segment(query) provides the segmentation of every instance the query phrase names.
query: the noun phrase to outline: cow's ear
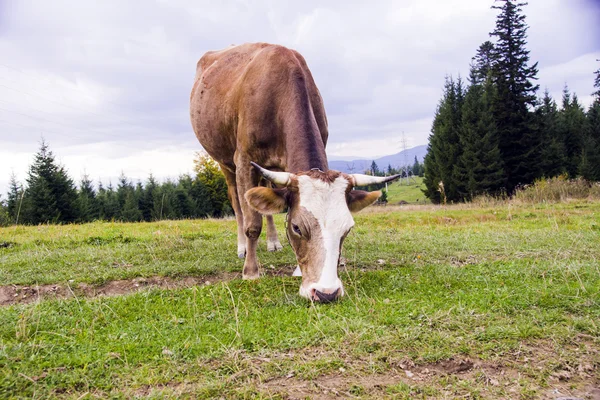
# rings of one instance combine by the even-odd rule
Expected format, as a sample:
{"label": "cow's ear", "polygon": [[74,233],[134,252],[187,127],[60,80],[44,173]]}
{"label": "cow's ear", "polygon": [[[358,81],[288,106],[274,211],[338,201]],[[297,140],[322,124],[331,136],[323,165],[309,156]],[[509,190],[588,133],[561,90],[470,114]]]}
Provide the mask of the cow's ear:
{"label": "cow's ear", "polygon": [[376,191],[370,192],[359,190],[353,190],[349,192],[347,202],[348,202],[348,206],[351,212],[357,212],[370,205],[376,201],[382,194],[381,191]]}
{"label": "cow's ear", "polygon": [[245,198],[249,205],[258,212],[262,214],[269,215],[275,214],[284,211],[287,205],[286,199],[287,191],[285,188],[279,189],[274,189],[263,187],[257,187],[247,191],[245,194]]}

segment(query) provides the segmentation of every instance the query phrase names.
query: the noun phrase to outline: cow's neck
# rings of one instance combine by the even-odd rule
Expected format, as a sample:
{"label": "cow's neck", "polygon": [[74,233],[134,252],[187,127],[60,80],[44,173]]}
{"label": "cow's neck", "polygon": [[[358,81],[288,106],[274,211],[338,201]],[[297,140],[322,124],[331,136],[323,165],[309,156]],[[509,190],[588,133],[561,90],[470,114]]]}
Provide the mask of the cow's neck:
{"label": "cow's neck", "polygon": [[304,128],[297,125],[293,127],[294,131],[286,136],[287,171],[294,173],[311,170],[316,168],[324,171],[328,171],[328,164],[324,144],[320,133],[314,118],[307,118],[310,122],[306,123]]}
{"label": "cow's neck", "polygon": [[[303,171],[308,171],[316,168],[322,171],[328,171],[328,164],[323,144],[317,145],[313,145],[308,141],[304,143],[295,145],[291,150],[289,145],[287,151],[288,166],[287,170],[290,172],[297,173]],[[318,140],[321,140],[319,136]]]}

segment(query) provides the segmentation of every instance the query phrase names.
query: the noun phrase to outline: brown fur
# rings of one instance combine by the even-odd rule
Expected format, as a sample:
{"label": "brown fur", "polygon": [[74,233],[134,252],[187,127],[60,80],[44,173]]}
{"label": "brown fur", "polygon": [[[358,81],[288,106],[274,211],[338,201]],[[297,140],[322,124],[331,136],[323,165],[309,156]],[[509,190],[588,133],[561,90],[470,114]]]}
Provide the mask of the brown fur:
{"label": "brown fur", "polygon": [[238,231],[238,243],[245,241],[246,260],[244,266],[244,278],[258,278],[258,261],[256,255],[256,244],[262,228],[262,216],[248,204],[243,194],[259,185],[260,176],[250,165],[251,160],[266,168],[281,171],[299,172],[317,168],[327,172],[328,166],[325,151],[328,135],[327,123],[323,102],[304,58],[297,52],[281,46],[264,43],[251,43],[216,51],[208,52],[198,61],[195,80],[190,98],[190,116],[192,125],[198,139],[204,148],[221,166],[226,173],[233,208],[239,225],[244,224]]}
{"label": "brown fur", "polygon": [[342,173],[338,171],[331,170],[325,171],[315,169],[311,169],[313,170],[301,172],[297,174],[298,176],[305,175],[310,177],[314,179],[319,179],[327,183],[331,183],[337,179]]}
{"label": "brown fur", "polygon": [[200,142],[211,156],[234,172],[241,167],[235,158],[242,159],[247,158],[268,169],[297,172],[318,168],[324,171],[328,169],[325,150],[328,134],[326,117],[321,97],[305,61],[299,53],[281,46],[262,43],[238,45],[221,51],[208,52],[200,59],[190,100],[190,114],[193,127]]}

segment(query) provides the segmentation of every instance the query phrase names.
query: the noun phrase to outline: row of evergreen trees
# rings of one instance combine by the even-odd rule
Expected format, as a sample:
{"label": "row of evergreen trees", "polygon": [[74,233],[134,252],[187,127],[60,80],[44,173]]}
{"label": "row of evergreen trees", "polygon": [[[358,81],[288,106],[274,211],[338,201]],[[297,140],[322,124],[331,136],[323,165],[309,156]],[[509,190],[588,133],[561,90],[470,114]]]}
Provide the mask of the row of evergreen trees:
{"label": "row of evergreen trees", "polygon": [[489,34],[496,39],[495,43],[487,41],[479,47],[471,65],[468,88],[460,78],[447,77],[442,98],[437,108],[429,141],[428,153],[424,161],[425,170],[424,179],[426,196],[436,203],[448,201],[466,201],[479,194],[513,193],[518,186],[530,183],[539,178],[567,174],[571,177],[581,176],[589,180],[600,180],[600,70],[596,71],[594,102],[586,113],[576,97],[565,88],[560,109],[547,91],[541,101],[535,96],[539,86],[533,83],[537,78],[537,63],[530,66],[529,52],[526,48],[527,28],[521,8],[527,3],[519,3],[514,0],[498,0],[504,3],[500,6],[494,6],[499,12],[494,31]]}
{"label": "row of evergreen trees", "polygon": [[100,181],[97,191],[87,176],[83,177],[78,188],[62,166],[57,163],[53,154],[43,141],[28,172],[26,185],[19,184],[13,174],[9,186],[9,191],[6,201],[0,201],[0,224],[4,225],[18,223],[27,224],[88,222],[98,220],[139,221],[152,221],[164,219],[175,219],[213,217],[218,217],[232,213],[228,198],[225,179],[216,162],[205,155],[200,155],[194,160],[196,176],[183,175],[176,181],[157,182],[151,175],[144,184],[138,181],[135,185],[122,174],[116,187],[111,184],[105,187]]}
{"label": "row of evergreen trees", "polygon": [[[183,175],[176,181],[168,181],[160,183],[151,175],[143,185],[140,181],[135,184],[123,174],[115,187],[110,183],[106,186],[99,182],[96,189],[88,176],[84,176],[77,187],[63,166],[58,164],[47,143],[43,141],[28,172],[25,186],[18,182],[15,176],[11,177],[7,199],[3,202],[0,197],[0,226],[18,223],[25,224],[56,223],[81,223],[99,220],[114,220],[131,222],[173,219],[216,217],[232,214],[231,206],[227,197],[227,188],[225,179],[216,162],[206,155],[199,154],[194,161],[195,176]],[[424,168],[415,156],[414,165],[404,168],[394,168],[390,165],[384,170],[380,170],[374,160],[368,173],[378,175],[406,174],[421,175]],[[380,189],[372,186],[371,190]]]}
{"label": "row of evergreen trees", "polygon": [[384,170],[380,169],[377,163],[373,160],[369,169],[363,173],[376,176],[388,176],[393,175],[400,174],[404,177],[409,176],[423,176],[424,172],[424,166],[418,159],[415,155],[413,164],[404,166],[392,167],[390,163]]}

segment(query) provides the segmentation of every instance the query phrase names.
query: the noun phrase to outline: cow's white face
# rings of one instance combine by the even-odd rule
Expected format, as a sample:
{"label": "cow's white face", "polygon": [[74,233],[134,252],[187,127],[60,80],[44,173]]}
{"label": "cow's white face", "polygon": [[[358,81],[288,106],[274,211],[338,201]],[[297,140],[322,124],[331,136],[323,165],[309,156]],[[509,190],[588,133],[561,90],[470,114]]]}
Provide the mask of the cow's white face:
{"label": "cow's white face", "polygon": [[[354,225],[354,221],[351,212],[356,212],[371,204],[379,198],[382,192],[368,192],[352,189],[356,183],[354,175],[348,175],[335,171],[324,172],[316,170],[297,174],[279,173],[263,170],[275,174],[288,174],[275,176],[283,179],[271,179],[276,183],[286,185],[281,189],[273,189],[260,187],[249,190],[244,197],[252,207],[263,214],[274,214],[288,208],[287,225],[287,232],[290,243],[295,253],[302,275],[302,283],[300,289],[300,295],[314,301],[329,302],[341,297],[345,292],[337,271],[343,241]],[[262,174],[269,179],[270,175]]]}
{"label": "cow's white face", "polygon": [[[341,175],[330,181],[312,177],[308,175],[297,176],[299,201],[296,206],[290,209],[288,219],[288,234],[290,242],[296,253],[303,280],[300,289],[300,294],[304,297],[315,300],[321,300],[322,298],[342,296],[344,292],[342,283],[338,276],[337,271],[343,241],[350,230],[354,225],[354,221],[347,204],[347,192],[351,185],[349,181]],[[319,296],[317,292],[324,295]]]}

